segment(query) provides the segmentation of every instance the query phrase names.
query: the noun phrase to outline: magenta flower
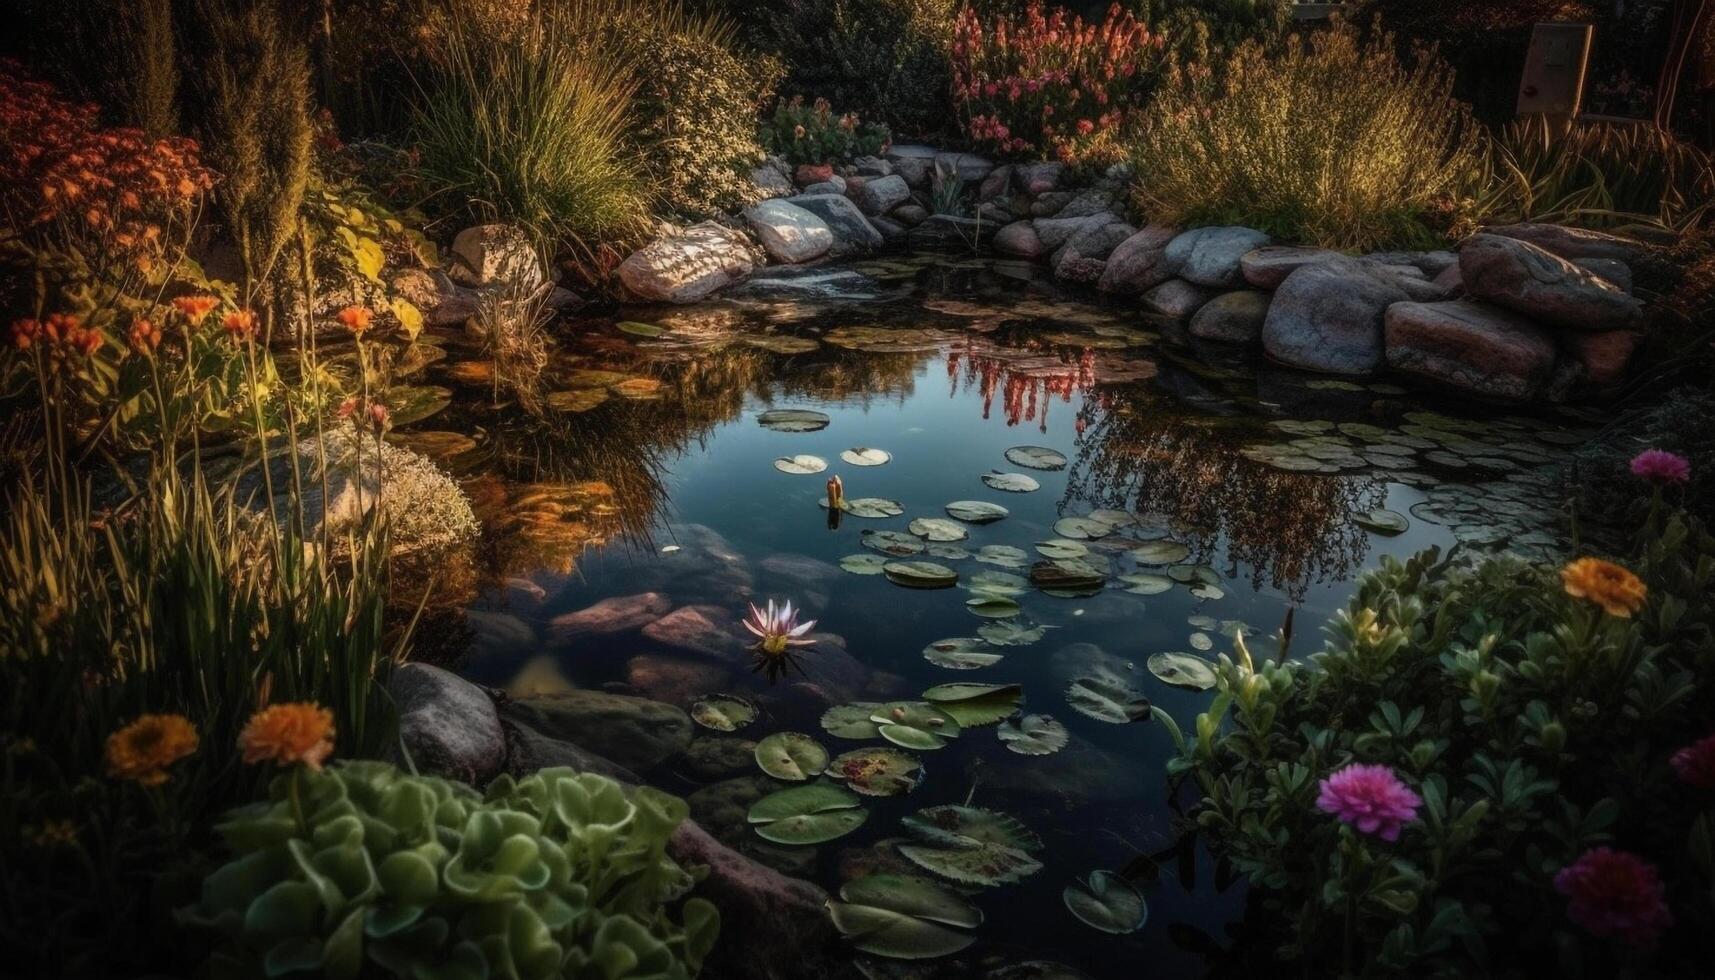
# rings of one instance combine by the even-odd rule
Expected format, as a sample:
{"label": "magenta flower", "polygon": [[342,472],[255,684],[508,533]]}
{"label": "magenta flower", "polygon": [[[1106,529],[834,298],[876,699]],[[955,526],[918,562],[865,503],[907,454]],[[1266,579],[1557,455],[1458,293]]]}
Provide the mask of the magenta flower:
{"label": "magenta flower", "polygon": [[1715,789],[1715,735],[1710,735],[1675,752],[1670,759],[1670,763],[1682,783],[1701,789]]}
{"label": "magenta flower", "polygon": [[1389,842],[1397,840],[1403,825],[1413,820],[1423,800],[1402,782],[1388,766],[1353,764],[1337,771],[1321,782],[1317,806],[1322,811],[1336,815],[1341,821],[1354,825],[1362,833],[1375,835]]}
{"label": "magenta flower", "polygon": [[1636,855],[1599,846],[1584,853],[1572,864],[1562,869],[1554,879],[1555,889],[1568,899],[1567,913],[1570,919],[1597,937],[1612,937],[1637,947],[1650,947],[1673,921],[1665,900],[1665,890],[1656,868]]}
{"label": "magenta flower", "polygon": [[1690,475],[1690,462],[1683,457],[1668,451],[1657,449],[1649,449],[1640,453],[1631,460],[1630,467],[1632,475],[1651,482],[1663,484],[1682,484],[1688,482]]}

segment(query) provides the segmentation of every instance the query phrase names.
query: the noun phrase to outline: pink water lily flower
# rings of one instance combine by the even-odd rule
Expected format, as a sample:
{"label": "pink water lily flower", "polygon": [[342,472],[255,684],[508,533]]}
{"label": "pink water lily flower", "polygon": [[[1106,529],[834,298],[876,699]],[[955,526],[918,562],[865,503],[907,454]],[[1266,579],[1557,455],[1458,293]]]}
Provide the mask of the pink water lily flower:
{"label": "pink water lily flower", "polygon": [[1688,482],[1690,475],[1690,463],[1686,458],[1666,450],[1656,449],[1649,449],[1640,453],[1630,461],[1631,474],[1647,481],[1664,484],[1682,484]]}
{"label": "pink water lily flower", "polygon": [[1380,765],[1351,764],[1335,772],[1321,782],[1317,808],[1334,815],[1343,822],[1354,825],[1359,831],[1391,842],[1397,840],[1403,825],[1414,820],[1422,799],[1398,778],[1390,767]]}
{"label": "pink water lily flower", "polygon": [[749,603],[749,615],[743,623],[744,627],[759,639],[750,648],[756,655],[756,671],[766,671],[771,677],[776,677],[788,666],[796,666],[794,648],[813,646],[816,641],[806,636],[817,625],[815,620],[798,621],[801,612],[788,601],[778,608],[772,598],[765,609],[760,609],[753,603]]}

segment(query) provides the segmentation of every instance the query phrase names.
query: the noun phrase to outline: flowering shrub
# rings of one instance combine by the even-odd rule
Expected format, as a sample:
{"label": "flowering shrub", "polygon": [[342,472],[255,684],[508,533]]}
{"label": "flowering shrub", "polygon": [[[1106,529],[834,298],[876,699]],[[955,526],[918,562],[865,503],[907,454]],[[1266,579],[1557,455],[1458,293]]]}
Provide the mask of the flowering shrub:
{"label": "flowering shrub", "polygon": [[829,103],[820,97],[807,107],[801,96],[779,101],[772,117],[762,126],[762,141],[769,151],[784,156],[790,163],[817,165],[849,161],[859,156],[883,153],[889,145],[890,135],[886,126],[876,123],[862,123],[857,114],[850,112],[835,116]]}
{"label": "flowering shrub", "polygon": [[994,152],[1011,155],[1050,153],[1065,158],[1077,157],[1079,147],[1109,135],[1143,106],[1161,66],[1164,40],[1115,3],[1099,26],[1059,8],[1045,15],[1040,0],[1033,0],[1021,15],[997,17],[987,25],[975,8],[965,7],[955,24],[952,44],[953,94],[971,139]]}
{"label": "flowering shrub", "polygon": [[1715,541],[1696,520],[1666,506],[1646,475],[1633,487],[1655,501],[1629,555],[1619,562],[1585,557],[1558,568],[1501,557],[1474,564],[1443,559],[1433,550],[1401,563],[1391,559],[1362,579],[1350,607],[1331,622],[1325,647],[1305,662],[1253,660],[1241,639],[1218,667],[1215,699],[1169,767],[1202,791],[1195,822],[1221,856],[1257,886],[1265,925],[1310,975],[1350,974],[1358,967],[1388,975],[1539,975],[1557,969],[1542,951],[1559,950],[1562,974],[1581,966],[1586,975],[1692,975],[1705,963],[1715,914],[1709,898],[1715,863]]}

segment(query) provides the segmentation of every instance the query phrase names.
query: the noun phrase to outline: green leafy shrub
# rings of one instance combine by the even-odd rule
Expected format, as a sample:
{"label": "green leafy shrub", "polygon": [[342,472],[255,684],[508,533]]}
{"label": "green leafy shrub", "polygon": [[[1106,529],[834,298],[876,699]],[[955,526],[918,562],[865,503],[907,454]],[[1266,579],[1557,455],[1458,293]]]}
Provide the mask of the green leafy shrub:
{"label": "green leafy shrub", "polygon": [[879,154],[885,150],[891,140],[887,126],[876,123],[863,123],[855,112],[835,116],[828,101],[820,97],[808,106],[797,96],[779,102],[772,117],[762,126],[762,140],[769,151],[783,155],[791,164],[813,164],[846,163],[859,156]]}
{"label": "green leafy shrub", "polygon": [[1650,126],[1584,122],[1565,128],[1537,116],[1505,125],[1494,142],[1493,165],[1497,186],[1485,208],[1515,220],[1547,221],[1595,227],[1644,222],[1680,230],[1705,220],[1715,199],[1715,165],[1706,151]]}
{"label": "green leafy shrub", "polygon": [[638,62],[636,53],[599,43],[615,0],[534,8],[528,23],[518,30],[495,31],[474,12],[454,3],[446,13],[444,32],[412,126],[421,158],[416,172],[441,212],[463,219],[516,221],[526,225],[554,245],[570,248],[578,257],[592,258],[606,245],[620,244],[643,232],[652,192],[629,136]]}
{"label": "green leafy shrub", "polygon": [[1647,503],[1637,493],[1637,482],[1629,468],[1632,458],[1644,448],[1661,448],[1691,460],[1691,477],[1684,486],[1670,490],[1671,499],[1685,506],[1704,523],[1715,522],[1715,394],[1703,387],[1682,384],[1647,405],[1618,415],[1597,437],[1576,449],[1566,470],[1563,488],[1572,500],[1582,526],[1592,535],[1635,525]]}
{"label": "green leafy shrub", "polygon": [[[1240,641],[1236,658],[1220,658],[1215,698],[1169,770],[1192,778],[1203,795],[1194,819],[1217,853],[1256,886],[1263,931],[1313,976],[1366,971],[1395,975],[1690,975],[1707,959],[1715,830],[1708,766],[1715,762],[1715,538],[1657,499],[1625,564],[1637,574],[1583,560],[1562,570],[1503,557],[1472,564],[1426,552],[1402,563],[1391,558],[1361,580],[1349,608],[1327,626],[1327,643],[1306,662],[1255,662]],[[1392,817],[1368,826],[1326,778],[1354,762],[1386,767],[1403,783],[1404,820],[1395,840]],[[1614,848],[1643,873],[1592,888],[1578,880],[1602,848]],[[1670,917],[1676,922],[1653,951],[1648,945]]]}
{"label": "green leafy shrub", "polygon": [[1242,44],[1253,41],[1267,46],[1282,38],[1291,22],[1294,0],[1137,0],[1129,6],[1148,22],[1153,30],[1165,36],[1178,56],[1189,62],[1205,62],[1222,57]]}
{"label": "green leafy shrub", "polygon": [[302,772],[277,778],[266,801],[235,811],[218,829],[235,858],[206,878],[200,902],[180,913],[183,921],[217,930],[222,940],[209,962],[214,976],[249,977],[307,971],[338,980],[381,971],[394,976],[555,978],[692,977],[713,944],[720,920],[713,905],[698,897],[685,899],[677,922],[666,908],[689,892],[694,879],[665,855],[666,841],[688,812],[683,801],[644,787],[628,793],[607,777],[552,768],[518,781],[502,776],[484,794],[442,779],[407,775],[384,763],[347,763],[319,773]]}
{"label": "green leafy shrub", "polygon": [[1363,45],[1348,29],[1320,32],[1308,44],[1273,55],[1252,42],[1237,49],[1218,81],[1205,66],[1175,67],[1163,83],[1133,150],[1139,176],[1133,192],[1138,205],[1152,220],[1185,224],[1245,224],[1268,232],[1280,239],[1350,249],[1425,240],[1450,223],[1457,196],[1479,164],[1480,136],[1462,106],[1450,97],[1451,74],[1427,52],[1413,64],[1401,64],[1386,39]]}

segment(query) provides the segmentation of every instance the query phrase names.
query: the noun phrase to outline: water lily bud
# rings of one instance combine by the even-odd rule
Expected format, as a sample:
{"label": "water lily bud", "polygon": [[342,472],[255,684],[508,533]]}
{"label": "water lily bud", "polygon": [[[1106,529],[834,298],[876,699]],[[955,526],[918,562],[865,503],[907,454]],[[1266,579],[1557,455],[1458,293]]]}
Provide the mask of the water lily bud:
{"label": "water lily bud", "polygon": [[828,505],[830,510],[840,510],[843,503],[843,482],[837,474],[829,478],[826,484]]}

